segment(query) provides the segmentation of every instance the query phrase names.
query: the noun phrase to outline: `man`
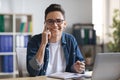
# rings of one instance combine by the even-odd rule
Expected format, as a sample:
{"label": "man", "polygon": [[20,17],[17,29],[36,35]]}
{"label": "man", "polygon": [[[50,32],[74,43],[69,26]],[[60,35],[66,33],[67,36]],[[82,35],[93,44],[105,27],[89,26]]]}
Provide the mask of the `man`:
{"label": "man", "polygon": [[61,5],[57,4],[51,4],[45,11],[45,20],[44,25],[45,23],[44,29],[42,33],[34,36],[32,38],[29,42],[27,48],[27,69],[30,75],[30,76],[34,76],[47,75],[57,72],[70,72],[83,73],[85,69],[85,65],[83,61],[84,61],[83,57],[80,51],[76,41],[74,37],[71,35],[67,33],[64,33],[63,31],[66,27],[67,24],[65,20],[65,13]]}

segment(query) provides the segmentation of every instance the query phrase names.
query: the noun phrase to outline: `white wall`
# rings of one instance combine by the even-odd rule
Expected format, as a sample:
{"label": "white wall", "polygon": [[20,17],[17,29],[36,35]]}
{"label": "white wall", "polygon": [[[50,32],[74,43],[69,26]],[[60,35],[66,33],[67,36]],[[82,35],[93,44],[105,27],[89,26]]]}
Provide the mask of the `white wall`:
{"label": "white wall", "polygon": [[10,13],[8,12],[13,13],[11,12],[16,13],[29,13],[33,14],[33,34],[37,34],[42,32],[44,25],[44,13],[46,6],[47,8],[49,4],[53,3],[57,3],[61,4],[64,8],[66,12],[66,18],[68,25],[67,29],[66,30],[66,31],[71,33],[71,28],[74,23],[92,23],[92,0],[63,0],[65,1],[61,0],[0,0],[1,2],[0,13]]}

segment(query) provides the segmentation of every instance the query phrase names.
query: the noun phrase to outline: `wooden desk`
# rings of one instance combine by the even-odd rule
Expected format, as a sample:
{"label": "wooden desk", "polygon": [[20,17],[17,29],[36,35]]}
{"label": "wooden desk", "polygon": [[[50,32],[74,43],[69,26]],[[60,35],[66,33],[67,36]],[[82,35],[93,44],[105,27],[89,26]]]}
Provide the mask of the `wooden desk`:
{"label": "wooden desk", "polygon": [[[0,80],[60,80],[62,79],[49,78],[45,76],[40,76],[36,77],[25,77],[17,78],[13,78],[1,79]],[[76,79],[79,80],[90,80],[92,79],[87,79],[83,78],[85,79]],[[68,80],[72,80],[70,79],[65,79]]]}
{"label": "wooden desk", "polygon": [[39,76],[35,77],[24,77],[16,78],[12,78],[0,79],[1,80],[61,80],[59,79],[49,78],[45,76]]}

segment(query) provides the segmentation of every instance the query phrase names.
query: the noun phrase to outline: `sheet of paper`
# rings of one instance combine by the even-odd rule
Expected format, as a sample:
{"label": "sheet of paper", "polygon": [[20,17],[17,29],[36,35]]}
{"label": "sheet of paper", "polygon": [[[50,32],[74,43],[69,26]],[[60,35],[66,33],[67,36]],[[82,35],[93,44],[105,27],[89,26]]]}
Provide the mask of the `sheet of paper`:
{"label": "sheet of paper", "polygon": [[48,75],[48,77],[57,78],[65,79],[72,78],[73,78],[86,77],[86,76],[89,77],[85,74],[81,74],[75,73],[63,72],[59,72],[55,73]]}

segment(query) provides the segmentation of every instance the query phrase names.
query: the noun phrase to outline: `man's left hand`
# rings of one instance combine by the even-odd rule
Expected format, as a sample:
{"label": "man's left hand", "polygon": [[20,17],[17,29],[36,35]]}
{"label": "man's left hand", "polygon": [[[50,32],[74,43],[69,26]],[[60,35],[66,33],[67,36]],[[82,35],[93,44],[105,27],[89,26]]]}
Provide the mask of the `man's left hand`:
{"label": "man's left hand", "polygon": [[79,73],[83,73],[81,72],[85,71],[85,63],[80,61],[76,61],[73,66],[73,67],[75,71],[75,72]]}

